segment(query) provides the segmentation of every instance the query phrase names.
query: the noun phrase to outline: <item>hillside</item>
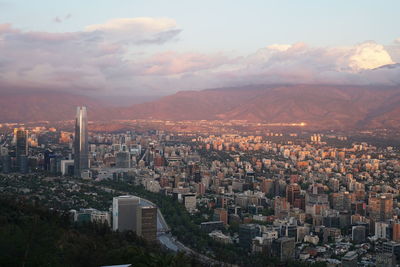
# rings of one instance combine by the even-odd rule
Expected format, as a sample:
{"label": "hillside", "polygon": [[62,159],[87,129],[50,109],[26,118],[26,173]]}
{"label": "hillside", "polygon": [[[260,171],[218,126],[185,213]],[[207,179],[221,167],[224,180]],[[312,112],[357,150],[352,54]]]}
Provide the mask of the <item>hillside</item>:
{"label": "hillside", "polygon": [[193,259],[182,254],[172,254],[165,252],[158,244],[149,244],[139,238],[132,232],[126,232],[120,233],[112,232],[108,226],[92,224],[80,225],[74,225],[69,221],[67,213],[59,213],[34,205],[2,196],[0,200],[0,246],[2,250],[0,254],[0,266],[76,266],[95,267],[107,265],[132,263],[136,266],[202,266]]}
{"label": "hillside", "polygon": [[2,93],[0,100],[0,122],[19,122],[42,121],[46,120],[49,121],[70,120],[74,119],[77,106],[83,105],[87,106],[91,114],[91,119],[99,119],[103,118],[107,119],[111,119],[110,114],[103,104],[88,97],[65,93],[37,92],[21,92],[17,93]]}
{"label": "hillside", "polygon": [[377,127],[400,127],[400,87],[368,87],[346,86],[308,85],[297,85],[295,86],[265,86],[230,89],[218,89],[198,91],[190,91],[180,92],[153,102],[132,106],[121,111],[121,116],[125,118],[131,118],[175,120],[246,120],[254,122],[283,123],[306,122],[309,126],[321,128],[349,128],[358,127],[362,128]]}
{"label": "hillside", "polygon": [[303,85],[260,85],[232,88],[211,89],[199,91],[183,91],[147,103],[137,104],[127,107],[111,107],[87,97],[63,93],[57,93],[3,94],[0,100],[0,122],[22,122],[46,120],[50,121],[69,120],[74,119],[76,106],[87,105],[90,120],[110,121],[120,119],[149,119],[172,120],[246,120],[254,122],[279,123],[294,123],[305,122],[310,127],[322,129],[379,128],[400,128],[400,87],[364,86]]}

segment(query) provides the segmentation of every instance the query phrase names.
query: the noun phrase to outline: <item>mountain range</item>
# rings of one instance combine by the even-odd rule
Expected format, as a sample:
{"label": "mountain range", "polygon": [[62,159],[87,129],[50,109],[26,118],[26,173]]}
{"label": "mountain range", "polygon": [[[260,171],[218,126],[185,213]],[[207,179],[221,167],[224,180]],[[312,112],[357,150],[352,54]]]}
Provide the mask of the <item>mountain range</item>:
{"label": "mountain range", "polygon": [[74,119],[75,107],[79,105],[87,105],[90,120],[137,119],[184,120],[245,120],[253,122],[280,123],[295,123],[304,122],[310,127],[322,129],[379,128],[400,128],[400,86],[355,86],[333,85],[255,85],[241,87],[210,89],[198,91],[183,91],[146,103],[137,104],[127,107],[117,107],[109,106],[92,98],[65,93],[12,93],[2,94],[0,101],[0,122],[21,122],[46,120],[50,121],[69,120]]}

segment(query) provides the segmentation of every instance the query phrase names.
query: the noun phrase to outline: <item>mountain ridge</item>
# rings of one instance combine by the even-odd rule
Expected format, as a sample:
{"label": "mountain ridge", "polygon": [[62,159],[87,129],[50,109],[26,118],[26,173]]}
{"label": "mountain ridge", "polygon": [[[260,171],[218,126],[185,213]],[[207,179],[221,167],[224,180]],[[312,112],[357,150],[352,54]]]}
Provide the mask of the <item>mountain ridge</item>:
{"label": "mountain ridge", "polygon": [[252,85],[240,87],[217,88],[198,91],[181,91],[156,100],[127,107],[112,107],[88,97],[64,93],[55,93],[3,94],[0,100],[0,122],[20,122],[45,120],[52,121],[73,119],[75,115],[75,107],[79,105],[88,105],[89,119],[95,121],[141,119],[180,120],[246,120],[252,122],[277,123],[295,123],[304,122],[310,127],[322,129],[385,128],[400,128],[400,86],[371,86],[335,85],[303,85]]}

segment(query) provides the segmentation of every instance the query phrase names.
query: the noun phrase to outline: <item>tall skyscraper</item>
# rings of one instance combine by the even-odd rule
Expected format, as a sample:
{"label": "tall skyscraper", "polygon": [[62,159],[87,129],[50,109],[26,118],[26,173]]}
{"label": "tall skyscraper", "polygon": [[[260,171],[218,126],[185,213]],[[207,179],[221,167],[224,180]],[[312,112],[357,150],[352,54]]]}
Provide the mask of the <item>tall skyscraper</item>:
{"label": "tall skyscraper", "polygon": [[82,171],[89,169],[88,144],[87,120],[87,112],[86,107],[77,107],[77,110],[75,126],[74,149],[74,172],[75,176],[81,177]]}
{"label": "tall skyscraper", "polygon": [[22,173],[26,173],[28,170],[28,131],[22,128],[15,130],[16,142],[16,155],[18,170]]}

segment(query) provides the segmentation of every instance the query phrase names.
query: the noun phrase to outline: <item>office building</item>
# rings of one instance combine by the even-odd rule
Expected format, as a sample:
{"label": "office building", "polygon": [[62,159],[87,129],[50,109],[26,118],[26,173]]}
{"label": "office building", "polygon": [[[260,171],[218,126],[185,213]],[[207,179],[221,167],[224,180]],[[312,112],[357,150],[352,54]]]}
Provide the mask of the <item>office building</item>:
{"label": "office building", "polygon": [[391,222],[391,226],[392,240],[396,242],[400,242],[400,222],[399,220],[395,220]]}
{"label": "office building", "polygon": [[222,208],[218,208],[214,210],[214,220],[217,221],[222,221],[226,226],[228,223],[228,211],[226,209]]}
{"label": "office building", "polygon": [[133,196],[126,195],[128,196],[121,196],[113,198],[113,231],[123,231],[127,230],[136,231],[137,227],[137,212],[140,202],[140,198]]}
{"label": "office building", "polygon": [[137,209],[137,214],[136,233],[139,237],[140,236],[149,242],[156,242],[157,236],[157,209],[156,207],[148,206],[139,206]]}
{"label": "office building", "polygon": [[116,153],[115,152],[116,167],[119,168],[130,168],[131,166],[130,153],[126,151],[120,151]]}
{"label": "office building", "polygon": [[370,196],[369,201],[369,209],[370,217],[374,222],[381,221],[385,221],[392,218],[393,212],[393,198],[392,194],[386,193],[388,194],[383,194],[375,196]]}
{"label": "office building", "polygon": [[17,167],[19,172],[23,173],[27,173],[28,171],[28,131],[22,128],[15,130],[16,140],[16,153]]}
{"label": "office building", "polygon": [[387,230],[389,226],[387,223],[381,222],[376,222],[375,225],[375,237],[378,239],[386,239],[387,237],[388,232]]}
{"label": "office building", "polygon": [[269,194],[273,194],[274,185],[274,181],[271,179],[265,179],[262,181],[261,188],[262,192],[268,195]]}
{"label": "office building", "polygon": [[295,202],[295,200],[299,198],[300,196],[300,187],[299,185],[295,183],[296,184],[291,184],[286,187],[286,197],[288,202],[293,206]]}
{"label": "office building", "polygon": [[61,160],[60,165],[61,163],[61,174],[64,175],[72,176],[73,175],[74,165],[74,160]]}
{"label": "office building", "polygon": [[2,155],[1,158],[2,170],[1,168],[2,172],[3,173],[10,173],[12,168],[11,167],[11,158],[8,154],[6,155]]}
{"label": "office building", "polygon": [[190,212],[194,211],[196,208],[196,194],[183,194],[182,196],[182,200],[184,205],[186,209]]}
{"label": "office building", "polygon": [[272,248],[273,252],[276,257],[280,259],[280,261],[284,262],[295,259],[295,238],[289,237],[282,237],[273,241]]}
{"label": "office building", "polygon": [[256,236],[260,236],[260,229],[258,225],[254,224],[241,224],[239,228],[239,245],[248,250],[250,250],[252,246],[252,241]]}
{"label": "office building", "polygon": [[400,243],[394,242],[395,241],[391,241],[387,242],[384,242],[381,247],[381,249],[380,249],[382,253],[388,253],[396,258],[396,261],[399,262],[400,260]]}
{"label": "office building", "polygon": [[74,173],[76,177],[81,177],[82,171],[89,169],[89,153],[88,142],[87,119],[87,112],[86,107],[78,107],[77,110],[75,125],[74,148]]}
{"label": "office building", "polygon": [[352,229],[352,241],[358,244],[366,241],[366,227],[364,226],[358,225],[360,226],[353,226]]}
{"label": "office building", "polygon": [[290,208],[290,204],[287,201],[285,197],[281,197],[277,196],[274,200],[274,208],[275,216],[278,216],[278,218],[281,214],[282,213],[288,212]]}

